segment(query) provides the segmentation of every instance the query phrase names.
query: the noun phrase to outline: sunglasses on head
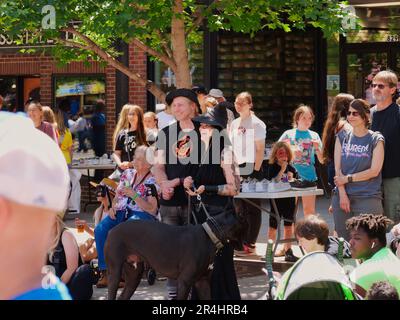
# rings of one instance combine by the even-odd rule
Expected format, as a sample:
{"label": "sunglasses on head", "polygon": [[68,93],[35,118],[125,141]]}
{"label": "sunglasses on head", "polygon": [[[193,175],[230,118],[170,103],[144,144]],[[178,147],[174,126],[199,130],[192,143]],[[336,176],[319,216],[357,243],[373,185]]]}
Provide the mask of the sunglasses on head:
{"label": "sunglasses on head", "polygon": [[377,84],[373,83],[371,85],[372,88],[378,87],[378,89],[382,90],[383,89],[388,85],[381,84]]}
{"label": "sunglasses on head", "polygon": [[348,111],[347,114],[347,116],[350,116],[351,115],[355,117],[359,116],[359,112],[357,111]]}

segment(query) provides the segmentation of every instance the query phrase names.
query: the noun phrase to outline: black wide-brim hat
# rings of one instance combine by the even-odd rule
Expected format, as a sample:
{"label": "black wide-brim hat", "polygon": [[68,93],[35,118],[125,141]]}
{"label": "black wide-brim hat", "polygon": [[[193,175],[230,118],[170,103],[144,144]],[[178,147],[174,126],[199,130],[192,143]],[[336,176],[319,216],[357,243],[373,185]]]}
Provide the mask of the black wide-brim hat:
{"label": "black wide-brim hat", "polygon": [[207,112],[207,113],[204,114],[196,117],[192,120],[194,121],[207,124],[218,127],[221,129],[226,129],[227,125],[228,118],[227,115],[226,102],[222,102],[218,104],[213,108],[209,108]]}
{"label": "black wide-brim hat", "polygon": [[174,99],[178,97],[184,97],[190,100],[195,103],[199,111],[200,110],[201,112],[200,105],[200,104],[198,100],[197,95],[193,90],[185,88],[181,88],[172,91],[167,94],[165,99],[167,104],[170,105],[171,105]]}

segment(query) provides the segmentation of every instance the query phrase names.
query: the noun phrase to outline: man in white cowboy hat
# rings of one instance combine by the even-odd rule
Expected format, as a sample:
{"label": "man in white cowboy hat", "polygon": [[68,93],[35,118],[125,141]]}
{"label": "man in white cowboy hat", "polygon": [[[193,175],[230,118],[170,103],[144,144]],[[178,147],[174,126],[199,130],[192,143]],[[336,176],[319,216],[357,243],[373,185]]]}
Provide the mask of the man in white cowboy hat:
{"label": "man in white cowboy hat", "polygon": [[57,145],[45,134],[35,129],[30,119],[15,115],[0,112],[0,262],[0,300],[7,299],[38,300],[54,300],[71,299],[68,291],[64,284],[44,267],[48,250],[53,237],[52,232],[57,213],[65,209],[69,185],[69,178],[68,169],[63,156]]}

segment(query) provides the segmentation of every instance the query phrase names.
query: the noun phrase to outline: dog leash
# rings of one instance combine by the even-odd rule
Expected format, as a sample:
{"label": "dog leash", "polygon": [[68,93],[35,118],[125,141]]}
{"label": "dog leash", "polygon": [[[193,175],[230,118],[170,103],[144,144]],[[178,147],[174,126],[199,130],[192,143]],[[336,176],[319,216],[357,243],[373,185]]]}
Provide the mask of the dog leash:
{"label": "dog leash", "polygon": [[[196,197],[199,202],[198,206],[202,208],[204,211],[208,220],[201,224],[203,228],[213,243],[216,247],[216,252],[223,248],[224,244],[221,241],[215,234],[212,230],[207,222],[210,221],[213,225],[216,230],[221,234],[223,234],[223,232],[214,218],[210,215],[203,202],[200,194],[199,193]],[[196,224],[198,224],[198,222],[196,216],[191,208],[192,207],[189,207],[189,211],[190,209]],[[189,196],[189,206],[190,204],[190,200],[191,196]],[[196,190],[195,186],[193,185],[194,190]]]}

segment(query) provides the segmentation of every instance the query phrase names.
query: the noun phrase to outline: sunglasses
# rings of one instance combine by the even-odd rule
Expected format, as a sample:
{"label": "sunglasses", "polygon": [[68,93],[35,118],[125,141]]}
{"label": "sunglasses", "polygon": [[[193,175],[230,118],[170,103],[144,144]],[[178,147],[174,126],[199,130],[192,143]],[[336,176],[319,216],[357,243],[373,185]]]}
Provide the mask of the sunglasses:
{"label": "sunglasses", "polygon": [[347,116],[353,115],[352,116],[356,117],[360,115],[359,112],[355,111],[348,111],[347,114]]}
{"label": "sunglasses", "polygon": [[383,89],[388,85],[380,84],[376,84],[375,83],[371,84],[372,89],[373,88],[378,87],[378,89],[382,90]]}

